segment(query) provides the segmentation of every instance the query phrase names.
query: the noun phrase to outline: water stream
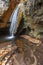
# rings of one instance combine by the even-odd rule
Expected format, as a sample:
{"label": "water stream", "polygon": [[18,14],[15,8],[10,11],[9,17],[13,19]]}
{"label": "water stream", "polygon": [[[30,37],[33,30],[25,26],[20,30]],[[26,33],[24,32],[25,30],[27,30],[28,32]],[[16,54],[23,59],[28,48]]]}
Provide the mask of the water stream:
{"label": "water stream", "polygon": [[11,16],[10,21],[11,21],[10,32],[11,35],[15,35],[13,34],[16,33],[18,26],[18,17],[19,11],[21,4],[19,4],[16,9],[17,10],[14,10]]}

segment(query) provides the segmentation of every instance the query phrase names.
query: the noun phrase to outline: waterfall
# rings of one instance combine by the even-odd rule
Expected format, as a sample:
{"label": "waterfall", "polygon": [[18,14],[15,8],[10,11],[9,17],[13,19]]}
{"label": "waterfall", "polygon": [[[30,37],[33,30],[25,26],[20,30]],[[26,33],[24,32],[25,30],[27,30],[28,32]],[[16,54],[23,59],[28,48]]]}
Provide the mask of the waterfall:
{"label": "waterfall", "polygon": [[10,28],[10,34],[13,35],[15,34],[13,33],[16,33],[18,26],[18,17],[19,11],[21,4],[19,4],[16,9],[17,10],[14,10],[12,14],[10,19],[11,23]]}

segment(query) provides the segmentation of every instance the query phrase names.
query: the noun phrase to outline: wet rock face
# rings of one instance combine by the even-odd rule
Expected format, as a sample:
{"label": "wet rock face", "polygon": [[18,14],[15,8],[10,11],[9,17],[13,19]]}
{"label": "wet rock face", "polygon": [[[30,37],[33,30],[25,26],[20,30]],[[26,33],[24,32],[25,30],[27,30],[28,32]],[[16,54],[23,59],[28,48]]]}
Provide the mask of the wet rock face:
{"label": "wet rock face", "polygon": [[24,26],[25,28],[29,26],[31,30],[29,34],[29,35],[39,38],[41,38],[39,37],[43,38],[43,1],[41,0],[26,0],[25,2],[24,0],[24,5],[25,11],[23,12],[26,12],[22,15],[24,15]]}

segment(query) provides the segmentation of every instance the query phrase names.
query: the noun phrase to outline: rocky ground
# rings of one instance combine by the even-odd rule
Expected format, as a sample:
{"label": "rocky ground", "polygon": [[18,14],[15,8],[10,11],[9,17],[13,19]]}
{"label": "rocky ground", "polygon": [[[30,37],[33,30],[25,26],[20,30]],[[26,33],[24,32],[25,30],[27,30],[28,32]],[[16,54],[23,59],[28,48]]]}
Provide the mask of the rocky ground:
{"label": "rocky ground", "polygon": [[[9,41],[9,42],[4,42],[0,44],[0,65],[43,65],[43,44],[40,45],[40,46],[36,46],[37,45],[29,44],[29,45],[25,45],[23,46],[24,49],[22,49],[22,47],[19,48],[15,44],[13,45],[11,43],[14,43],[12,41]],[[13,53],[13,55],[11,53]],[[5,55],[6,53],[7,55]],[[4,59],[2,60],[2,58]],[[6,57],[4,58],[4,57]],[[12,50],[13,50],[13,51]],[[12,52],[11,52],[12,51]],[[10,53],[9,53],[10,52]],[[8,54],[7,53],[8,53]],[[9,59],[10,58],[10,59]]]}

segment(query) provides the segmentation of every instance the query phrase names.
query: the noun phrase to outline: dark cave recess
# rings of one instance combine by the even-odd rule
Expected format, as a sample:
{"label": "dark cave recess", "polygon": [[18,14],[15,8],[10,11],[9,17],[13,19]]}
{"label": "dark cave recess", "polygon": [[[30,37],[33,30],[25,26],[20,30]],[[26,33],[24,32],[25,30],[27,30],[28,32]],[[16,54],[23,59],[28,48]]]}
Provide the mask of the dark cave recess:
{"label": "dark cave recess", "polygon": [[9,28],[10,27],[5,27],[7,28],[0,28],[0,42],[11,41],[14,37],[10,35]]}

